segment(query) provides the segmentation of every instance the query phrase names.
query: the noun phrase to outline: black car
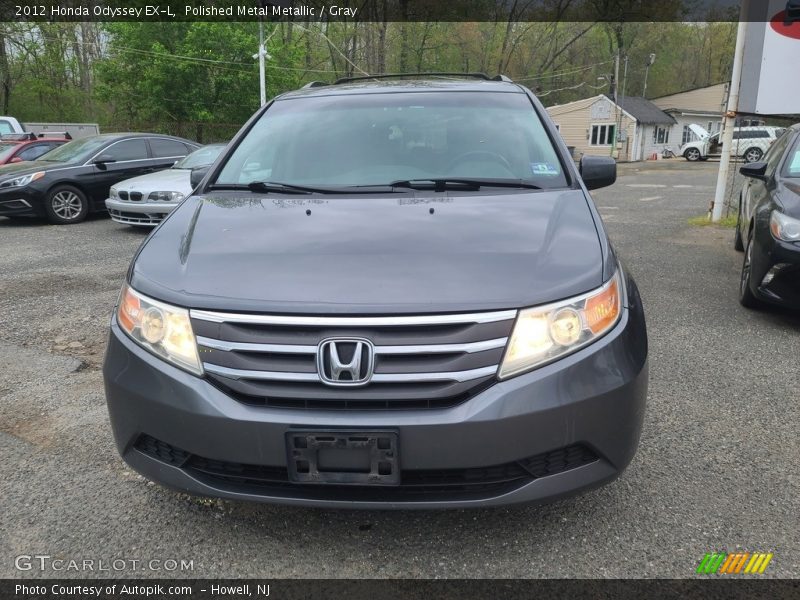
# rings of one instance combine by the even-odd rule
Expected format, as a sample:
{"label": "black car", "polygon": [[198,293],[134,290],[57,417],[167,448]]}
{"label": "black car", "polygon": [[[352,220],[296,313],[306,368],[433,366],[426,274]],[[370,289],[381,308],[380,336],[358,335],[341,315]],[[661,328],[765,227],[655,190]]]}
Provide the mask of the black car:
{"label": "black car", "polygon": [[134,469],[167,486],[206,496],[345,508],[427,508],[484,506],[543,501],[608,482],[619,475],[635,455],[644,414],[648,379],[646,325],[636,284],[617,258],[588,190],[614,184],[617,166],[611,157],[583,156],[579,171],[545,109],[531,91],[506,78],[436,76],[408,81],[352,80],[285,93],[260,109],[212,166],[192,171],[194,194],[179,204],[147,239],[133,261],[113,319],[104,367],[106,396],[118,450]]}
{"label": "black car", "polygon": [[740,172],[749,178],[741,193],[738,223],[735,234],[735,249],[745,252],[741,274],[740,303],[752,309],[766,302],[800,310],[800,123],[786,131],[771,147],[761,162],[752,163],[741,167]]}
{"label": "black car", "polygon": [[45,217],[54,224],[68,224],[80,222],[92,211],[105,211],[105,201],[113,184],[140,175],[167,168],[199,147],[196,143],[180,138],[155,134],[127,133],[92,136],[75,140],[47,153],[36,161],[0,166],[0,216],[12,217],[31,216]]}

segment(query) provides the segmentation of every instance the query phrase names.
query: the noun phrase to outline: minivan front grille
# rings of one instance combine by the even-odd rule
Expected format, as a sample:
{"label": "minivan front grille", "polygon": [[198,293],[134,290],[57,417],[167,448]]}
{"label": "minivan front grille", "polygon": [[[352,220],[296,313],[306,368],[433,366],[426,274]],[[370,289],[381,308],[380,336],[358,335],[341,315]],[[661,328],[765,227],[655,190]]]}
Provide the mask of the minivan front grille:
{"label": "minivan front grille", "polygon": [[[493,382],[516,316],[516,310],[467,314],[396,317],[326,317],[270,315],[248,315],[192,310],[191,317],[201,359],[207,376],[212,383],[239,401],[249,404],[289,408],[374,409],[442,408],[464,401]],[[346,370],[341,380],[325,382],[319,371],[326,371],[324,352],[320,355],[320,344],[329,340],[340,341],[343,348],[354,345],[353,340],[364,340],[370,349],[372,372],[363,384],[348,380]],[[341,357],[346,364],[354,358],[352,353]]]}

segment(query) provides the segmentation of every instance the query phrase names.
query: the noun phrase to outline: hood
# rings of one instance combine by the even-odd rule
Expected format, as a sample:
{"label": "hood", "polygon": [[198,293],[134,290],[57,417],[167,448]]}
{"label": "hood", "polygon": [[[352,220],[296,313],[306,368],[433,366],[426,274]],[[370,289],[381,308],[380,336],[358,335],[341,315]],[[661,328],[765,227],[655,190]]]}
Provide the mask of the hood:
{"label": "hood", "polygon": [[602,285],[602,256],[598,231],[587,201],[580,189],[515,193],[461,195],[457,197],[420,192],[352,198],[225,194],[189,198],[146,240],[129,274],[132,286],[143,293],[180,306],[218,310],[285,313],[354,314],[401,314],[505,309],[544,303],[582,293]]}
{"label": "hood", "polygon": [[783,212],[792,218],[800,219],[800,178],[788,178],[784,177],[779,180],[777,191],[777,196]]}
{"label": "hood", "polygon": [[709,137],[709,133],[706,129],[701,126],[697,124],[689,124],[688,126],[691,131],[702,141]]}
{"label": "hood", "polygon": [[39,171],[72,166],[70,163],[58,163],[39,161],[24,161],[17,163],[13,163],[0,166],[0,181],[10,176],[18,176]]}
{"label": "hood", "polygon": [[156,191],[175,191],[187,195],[191,193],[192,189],[190,181],[190,171],[185,169],[174,169],[170,168],[165,170],[136,177],[123,181],[114,185],[117,190],[134,191],[142,192],[145,196],[151,192]]}

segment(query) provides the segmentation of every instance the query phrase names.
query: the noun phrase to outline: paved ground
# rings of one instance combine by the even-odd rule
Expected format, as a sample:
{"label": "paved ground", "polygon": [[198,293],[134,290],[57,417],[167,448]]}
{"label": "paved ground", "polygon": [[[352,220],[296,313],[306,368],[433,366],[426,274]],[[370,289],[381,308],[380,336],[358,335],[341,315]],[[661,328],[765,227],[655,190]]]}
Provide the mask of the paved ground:
{"label": "paved ground", "polygon": [[[21,554],[42,554],[69,559],[193,559],[191,576],[404,577],[688,577],[707,550],[773,551],[776,555],[766,575],[788,577],[800,574],[798,356],[800,348],[800,315],[776,312],[750,312],[738,307],[736,293],[741,255],[733,251],[730,230],[687,227],[686,219],[704,212],[713,193],[715,165],[664,164],[625,166],[617,185],[595,195],[619,252],[637,278],[646,304],[651,345],[651,384],[648,410],[639,453],[624,477],[603,489],[543,507],[470,512],[394,513],[309,510],[193,499],[149,484],[125,467],[114,452],[99,373],[109,312],[131,256],[145,236],[101,218],[70,227],[0,222],[0,450],[0,577],[18,576],[12,558]],[[162,572],[122,572],[126,575],[166,575]]]}

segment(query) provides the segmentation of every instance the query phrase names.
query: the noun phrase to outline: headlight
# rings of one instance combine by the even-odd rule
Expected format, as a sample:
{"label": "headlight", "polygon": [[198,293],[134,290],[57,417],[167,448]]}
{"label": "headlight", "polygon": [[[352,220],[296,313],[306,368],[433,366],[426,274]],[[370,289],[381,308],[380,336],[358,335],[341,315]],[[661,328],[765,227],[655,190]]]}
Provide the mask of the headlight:
{"label": "headlight", "polygon": [[203,371],[197,351],[196,341],[192,329],[188,310],[172,306],[146,297],[125,285],[121,294],[117,315],[118,324],[131,338],[144,348],[162,358],[180,367],[197,375],[202,375]]}
{"label": "headlight", "polygon": [[113,187],[111,187],[109,191],[109,197],[112,198],[117,198],[118,196],[117,192],[117,188]]}
{"label": "headlight", "polygon": [[785,241],[800,241],[800,220],[788,216],[776,210],[773,210],[770,217],[770,229],[773,236],[777,239]]}
{"label": "headlight", "polygon": [[45,176],[45,171],[41,171],[0,182],[0,188],[13,187],[21,187],[26,186],[35,181]]}
{"label": "headlight", "polygon": [[148,198],[149,200],[162,201],[175,202],[180,201],[185,197],[182,193],[174,191],[154,191],[149,194]]}
{"label": "headlight", "polygon": [[604,285],[596,290],[578,297],[547,305],[523,310],[519,313],[500,368],[499,378],[504,379],[532,369],[571,353],[591,343],[609,331],[617,322],[620,316],[622,288],[619,271]]}

